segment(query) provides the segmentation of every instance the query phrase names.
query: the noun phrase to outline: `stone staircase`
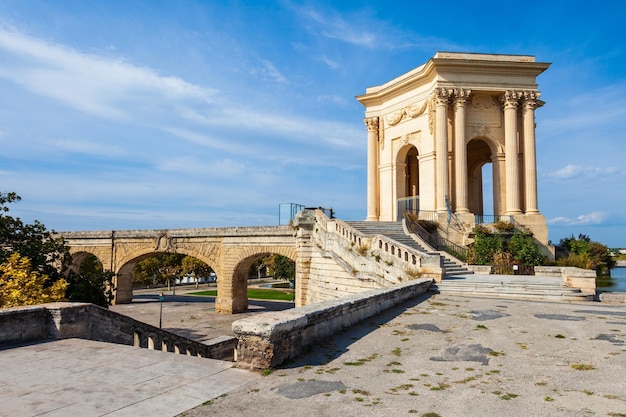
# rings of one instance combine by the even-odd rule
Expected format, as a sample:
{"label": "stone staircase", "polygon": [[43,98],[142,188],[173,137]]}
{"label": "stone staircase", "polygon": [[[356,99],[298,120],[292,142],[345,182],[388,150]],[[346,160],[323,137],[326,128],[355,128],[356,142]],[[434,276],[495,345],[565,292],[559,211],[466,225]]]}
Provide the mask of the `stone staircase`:
{"label": "stone staircase", "polygon": [[460,275],[448,277],[440,283],[431,285],[430,291],[446,295],[457,295],[483,297],[504,298],[567,301],[590,301],[594,300],[594,295],[581,292],[579,288],[571,288],[564,285],[562,278],[510,275],[476,275]]}
{"label": "stone staircase", "polygon": [[571,288],[564,285],[562,278],[528,276],[516,275],[491,275],[475,274],[457,261],[444,252],[436,251],[424,243],[418,241],[404,233],[402,222],[382,222],[350,221],[346,223],[362,233],[368,235],[381,235],[424,253],[441,256],[444,272],[444,280],[440,283],[434,284],[430,287],[430,291],[443,294],[485,297],[525,299],[571,301],[584,301],[593,300],[594,295],[581,292],[579,288]]}
{"label": "stone staircase", "polygon": [[436,251],[422,242],[418,242],[409,235],[405,234],[401,221],[382,221],[378,222],[366,221],[350,221],[345,222],[362,233],[368,235],[382,235],[388,238],[424,253],[432,255],[439,255],[442,259],[442,267],[444,270],[444,276],[464,274],[472,274],[473,272],[467,269],[464,265],[457,262],[444,252]]}

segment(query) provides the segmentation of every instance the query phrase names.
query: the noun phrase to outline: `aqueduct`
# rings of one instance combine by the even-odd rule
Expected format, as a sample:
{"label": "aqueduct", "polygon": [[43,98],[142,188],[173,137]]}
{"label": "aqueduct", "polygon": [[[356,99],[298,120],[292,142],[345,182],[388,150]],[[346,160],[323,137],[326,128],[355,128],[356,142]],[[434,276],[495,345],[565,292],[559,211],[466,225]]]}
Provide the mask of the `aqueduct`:
{"label": "aqueduct", "polygon": [[66,232],[61,234],[70,248],[73,259],[73,269],[78,268],[85,257],[89,254],[96,256],[107,270],[113,271],[116,275],[115,303],[129,303],[132,299],[132,290],[131,283],[132,271],[139,261],[160,252],[174,252],[192,256],[208,264],[220,278],[218,282],[218,297],[216,301],[216,311],[230,313],[245,311],[247,307],[247,273],[255,261],[269,254],[279,254],[296,261],[296,243],[293,229],[288,226],[250,227],[150,230],[100,231]]}

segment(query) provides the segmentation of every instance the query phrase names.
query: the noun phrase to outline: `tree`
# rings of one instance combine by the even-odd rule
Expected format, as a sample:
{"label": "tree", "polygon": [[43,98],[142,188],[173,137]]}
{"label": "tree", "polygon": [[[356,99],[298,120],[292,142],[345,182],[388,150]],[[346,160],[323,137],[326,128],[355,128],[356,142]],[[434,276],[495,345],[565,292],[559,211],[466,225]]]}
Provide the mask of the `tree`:
{"label": "tree", "polygon": [[186,256],[181,254],[171,253],[158,253],[139,262],[132,272],[133,280],[136,285],[154,285],[163,284],[167,282],[169,291],[171,280],[182,273],[182,259]]}
{"label": "tree", "polygon": [[89,255],[83,260],[78,273],[70,272],[67,277],[68,286],[67,291],[69,301],[76,302],[89,302],[107,308],[112,302],[114,298],[114,286],[113,279],[115,274],[111,271],[104,271],[101,263],[95,255]]}
{"label": "tree", "polygon": [[47,276],[53,282],[63,278],[63,274],[71,264],[71,256],[68,248],[65,244],[63,239],[53,237],[54,231],[48,231],[42,223],[36,221],[32,224],[25,224],[19,219],[3,214],[9,211],[7,204],[22,200],[16,193],[0,193],[0,262],[4,262],[12,255],[16,253],[29,259],[33,270]]}
{"label": "tree", "polygon": [[295,280],[295,263],[287,257],[277,254],[272,254],[263,259],[263,264],[270,270],[273,275],[275,279],[283,279],[291,281]]}
{"label": "tree", "polygon": [[557,260],[557,265],[566,266],[573,266],[585,269],[590,269],[594,270],[600,275],[608,275],[610,272],[610,268],[614,267],[615,261],[611,255],[608,247],[596,241],[592,241],[588,235],[580,234],[577,239],[572,235],[569,237],[561,239],[559,244],[560,248],[566,255]]}
{"label": "tree", "polygon": [[540,251],[531,233],[526,233],[516,229],[513,234],[508,244],[508,250],[512,255],[514,260],[524,265],[531,265],[536,266],[540,265],[544,262],[545,258]]}
{"label": "tree", "polygon": [[64,299],[67,283],[64,279],[59,279],[52,283],[48,282],[50,278],[33,269],[29,259],[18,254],[14,253],[4,262],[0,264],[0,307],[5,308],[26,305],[31,305],[65,300]]}
{"label": "tree", "polygon": [[[54,231],[48,231],[44,225],[37,221],[32,224],[26,224],[18,218],[14,218],[6,214],[10,210],[6,205],[22,200],[15,192],[5,193],[0,192],[0,263],[8,261],[14,255],[28,259],[31,270],[46,278],[33,281],[43,285],[42,290],[46,291],[50,288],[58,289],[54,283],[65,284],[65,297],[72,301],[92,302],[104,306],[108,306],[112,299],[112,287],[107,286],[112,280],[112,273],[103,271],[92,271],[89,275],[69,274],[66,281],[65,276],[72,262],[72,258],[63,239],[54,237]],[[102,300],[109,300],[106,304]],[[108,288],[109,293],[103,288]]]}
{"label": "tree", "polygon": [[211,267],[204,262],[194,257],[190,256],[186,256],[182,259],[181,266],[182,270],[182,274],[192,274],[197,277],[208,277],[213,271]]}
{"label": "tree", "polygon": [[522,231],[514,227],[513,223],[507,222],[499,222],[494,225],[494,232],[483,226],[477,226],[474,230],[474,242],[470,246],[468,254],[468,263],[480,265],[500,265],[509,266],[514,263],[536,266],[541,264],[545,259],[531,233]]}
{"label": "tree", "polygon": [[474,242],[470,247],[468,253],[468,263],[479,265],[488,265],[493,263],[494,255],[503,249],[503,240],[500,233],[491,234],[489,230],[482,226],[476,226],[474,230]]}

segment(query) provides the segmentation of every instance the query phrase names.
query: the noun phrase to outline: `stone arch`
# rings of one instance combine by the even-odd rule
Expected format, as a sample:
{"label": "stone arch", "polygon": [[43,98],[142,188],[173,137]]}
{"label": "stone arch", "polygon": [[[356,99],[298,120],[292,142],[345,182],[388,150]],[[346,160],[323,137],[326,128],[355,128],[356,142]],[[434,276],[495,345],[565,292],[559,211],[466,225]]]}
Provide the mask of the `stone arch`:
{"label": "stone arch", "polygon": [[248,307],[247,289],[248,277],[248,272],[253,264],[258,260],[264,257],[272,254],[276,254],[284,256],[295,262],[297,261],[296,246],[289,247],[279,246],[262,246],[252,245],[241,248],[234,257],[230,260],[229,264],[232,265],[232,269],[227,267],[224,268],[225,275],[230,275],[231,279],[223,279],[218,282],[218,296],[216,300],[216,310],[220,312],[236,313],[246,311]]}
{"label": "stone arch", "polygon": [[487,136],[476,136],[467,141],[466,145],[467,149],[468,185],[468,205],[469,211],[477,215],[484,215],[490,213],[484,213],[483,200],[484,202],[483,176],[482,171],[484,166],[490,162],[492,165],[492,182],[494,211],[498,214],[500,203],[500,198],[498,190],[500,189],[499,180],[500,165],[497,156],[503,153],[502,145],[496,140]]}
{"label": "stone arch", "polygon": [[92,256],[96,257],[100,263],[102,263],[104,268],[106,269],[106,267],[102,261],[102,259],[98,255],[100,254],[91,251],[85,250],[79,250],[75,251],[70,251],[72,258],[72,263],[69,270],[73,272],[78,273],[83,262],[87,257]]}
{"label": "stone arch", "polygon": [[398,207],[396,215],[398,219],[403,215],[404,211],[418,211],[419,209],[417,202],[420,194],[420,184],[419,149],[416,144],[408,143],[398,149],[395,158],[396,181],[395,192]]}
{"label": "stone arch", "polygon": [[[136,265],[143,260],[155,255],[162,253],[168,253],[163,251],[146,250],[142,252],[134,252],[134,257],[130,257],[120,262],[121,265],[117,271],[115,279],[116,293],[115,304],[126,303],[132,302],[132,272]],[[209,265],[219,276],[220,273],[213,259],[207,259],[208,257],[201,253],[183,248],[177,250],[170,252],[184,255],[193,256]]]}

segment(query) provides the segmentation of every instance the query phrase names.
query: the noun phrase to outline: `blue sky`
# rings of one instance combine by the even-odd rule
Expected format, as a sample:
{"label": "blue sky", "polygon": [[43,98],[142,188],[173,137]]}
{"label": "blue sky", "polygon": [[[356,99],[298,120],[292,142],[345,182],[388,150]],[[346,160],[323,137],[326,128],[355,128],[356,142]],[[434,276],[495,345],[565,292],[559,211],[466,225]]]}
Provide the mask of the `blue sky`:
{"label": "blue sky", "polygon": [[568,1],[486,2],[433,2],[343,1],[339,2],[251,1],[74,1],[0,0],[0,192],[16,191],[24,199],[11,207],[11,213],[29,222],[36,219],[55,230],[105,230],[270,225],[278,224],[278,204],[290,202],[334,208],[339,218],[360,221],[366,214],[366,137],[362,106],[353,97],[425,63],[438,51],[526,54],[553,65],[537,79],[546,105],[536,111],[539,208],[549,221],[551,241],[582,232],[612,247],[626,247],[626,10],[622,1],[605,2],[595,8],[587,2]]}

